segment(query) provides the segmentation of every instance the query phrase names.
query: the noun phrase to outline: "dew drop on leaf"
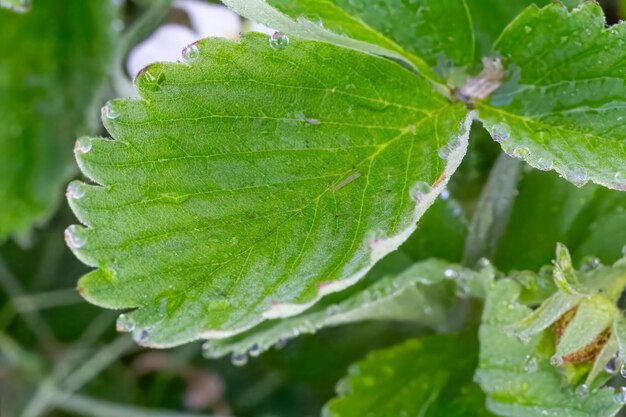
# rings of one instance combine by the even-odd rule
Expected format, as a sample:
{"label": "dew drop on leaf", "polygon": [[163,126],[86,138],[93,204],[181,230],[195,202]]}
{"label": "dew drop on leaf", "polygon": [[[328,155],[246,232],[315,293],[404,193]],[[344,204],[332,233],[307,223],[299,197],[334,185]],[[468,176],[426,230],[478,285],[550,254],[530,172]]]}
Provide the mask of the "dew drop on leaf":
{"label": "dew drop on leaf", "polygon": [[529,372],[534,372],[537,370],[538,366],[537,359],[530,355],[527,355],[524,362],[524,371]]}
{"label": "dew drop on leaf", "polygon": [[613,397],[613,401],[618,404],[626,404],[626,387],[622,387],[618,388],[614,396]]}
{"label": "dew drop on leaf", "polygon": [[74,249],[78,249],[82,248],[85,244],[87,239],[84,232],[84,228],[76,225],[70,225],[65,231],[65,239],[68,245],[69,246]]}
{"label": "dew drop on leaf", "polygon": [[92,147],[92,145],[91,141],[87,138],[82,138],[76,141],[74,149],[75,153],[78,153],[85,154],[91,151]]}
{"label": "dew drop on leaf", "polygon": [[577,387],[575,391],[576,395],[580,398],[582,398],[586,397],[589,393],[589,388],[587,384],[581,384],[581,385]]}
{"label": "dew drop on leaf", "polygon": [[553,166],[553,162],[549,159],[544,158],[540,158],[536,163],[536,168],[543,171],[548,171],[552,170]]}
{"label": "dew drop on leaf", "polygon": [[510,129],[508,125],[504,124],[497,124],[493,126],[491,134],[495,142],[502,142],[508,140],[510,136]]}
{"label": "dew drop on leaf", "polygon": [[444,160],[446,160],[448,159],[450,154],[450,150],[448,146],[445,146],[441,147],[438,153],[439,157]]}
{"label": "dew drop on leaf", "polygon": [[118,118],[120,114],[119,110],[113,101],[108,101],[105,106],[101,109],[102,116],[110,120],[114,120]]}
{"label": "dew drop on leaf", "polygon": [[583,168],[575,167],[570,170],[566,171],[563,177],[577,187],[581,187],[585,185],[588,180],[588,176],[586,172]]}
{"label": "dew drop on leaf", "polygon": [[519,159],[524,160],[529,156],[531,152],[530,152],[529,148],[522,146],[518,147],[516,147],[513,152],[513,156]]}
{"label": "dew drop on leaf", "polygon": [[182,54],[183,62],[189,65],[196,61],[199,57],[200,53],[198,48],[195,44],[191,44],[186,47],[182,50]]}
{"label": "dew drop on leaf", "polygon": [[270,46],[275,50],[281,50],[286,48],[289,44],[289,39],[284,33],[280,32],[276,32],[270,37],[269,42]]}
{"label": "dew drop on leaf", "polygon": [[159,316],[161,317],[165,317],[167,314],[167,312],[168,298],[164,298],[160,301],[159,310]]}
{"label": "dew drop on leaf", "polygon": [[149,90],[154,91],[158,91],[165,82],[165,75],[162,71],[158,70],[145,69],[141,74],[144,86]]}
{"label": "dew drop on leaf", "polygon": [[331,316],[338,314],[340,311],[340,307],[336,305],[330,305],[326,310],[326,315],[330,317]]}
{"label": "dew drop on leaf", "polygon": [[410,198],[414,201],[418,203],[422,201],[425,195],[429,193],[432,189],[428,183],[424,182],[416,182],[411,188],[409,192]]}
{"label": "dew drop on leaf", "polygon": [[563,360],[562,357],[555,355],[553,355],[550,359],[550,364],[553,366],[560,366],[563,364]]}
{"label": "dew drop on leaf", "polygon": [[121,314],[118,318],[116,322],[116,330],[119,332],[133,332],[136,326],[135,321],[130,317],[125,314]]}
{"label": "dew drop on leaf", "polygon": [[254,344],[249,348],[248,353],[250,356],[251,357],[256,357],[260,356],[261,352],[261,349],[259,345],[258,344]]}
{"label": "dew drop on leaf", "polygon": [[85,189],[81,182],[75,181],[71,183],[70,183],[67,190],[66,194],[68,198],[69,199],[74,200],[78,200],[85,196]]}
{"label": "dew drop on leaf", "polygon": [[617,373],[619,368],[618,366],[617,357],[614,357],[608,361],[604,366],[604,370],[609,374],[613,375]]}
{"label": "dew drop on leaf", "polygon": [[249,359],[247,353],[233,353],[231,357],[231,363],[235,366],[241,367],[242,366],[246,365]]}
{"label": "dew drop on leaf", "polygon": [[451,268],[447,268],[444,272],[444,277],[449,279],[453,279],[458,277],[458,272]]}

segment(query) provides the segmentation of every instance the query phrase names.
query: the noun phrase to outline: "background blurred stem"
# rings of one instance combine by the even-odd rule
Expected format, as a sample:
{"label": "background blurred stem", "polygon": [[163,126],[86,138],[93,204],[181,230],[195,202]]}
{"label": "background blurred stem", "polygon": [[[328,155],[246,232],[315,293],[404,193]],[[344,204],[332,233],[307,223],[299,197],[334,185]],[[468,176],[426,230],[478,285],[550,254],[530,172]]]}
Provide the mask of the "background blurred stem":
{"label": "background blurred stem", "polygon": [[488,180],[480,195],[474,214],[470,224],[464,252],[464,264],[473,268],[481,257],[492,258],[504,231],[508,223],[513,203],[518,192],[517,187],[522,167],[522,162],[502,153],[498,158],[490,173]]}
{"label": "background blurred stem", "polygon": [[55,406],[62,410],[72,412],[85,417],[210,417],[209,415],[203,414],[196,414],[182,413],[170,411],[126,405],[98,400],[87,396],[77,395],[69,395],[64,392],[58,392],[54,402]]}
{"label": "background blurred stem", "polygon": [[[61,383],[55,375],[61,375],[65,369],[72,369],[74,364],[72,360],[67,360],[59,367],[57,372],[53,372],[41,385],[39,389],[22,414],[22,417],[38,417],[44,414],[53,402],[56,403],[63,400],[78,390],[95,377],[112,363],[136,346],[131,337],[124,334],[111,343],[103,347],[94,355],[81,366],[71,373]],[[62,386],[64,397],[59,394],[58,386]]]}

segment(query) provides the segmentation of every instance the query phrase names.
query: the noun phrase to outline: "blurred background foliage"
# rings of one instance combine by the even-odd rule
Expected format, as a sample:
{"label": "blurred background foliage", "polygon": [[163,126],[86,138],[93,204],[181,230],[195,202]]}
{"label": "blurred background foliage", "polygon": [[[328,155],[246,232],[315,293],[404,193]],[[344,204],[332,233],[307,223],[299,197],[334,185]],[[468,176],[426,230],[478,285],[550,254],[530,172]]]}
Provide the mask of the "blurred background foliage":
{"label": "blurred background foliage", "polygon": [[[433,331],[412,323],[367,322],[334,328],[291,340],[284,348],[272,350],[242,367],[232,366],[230,359],[210,360],[202,358],[200,342],[169,350],[158,351],[138,348],[127,335],[117,334],[114,328],[115,313],[87,304],[75,293],[75,282],[88,269],[69,252],[63,241],[63,229],[74,220],[65,203],[55,210],[35,206],[35,220],[51,219],[45,225],[26,232],[21,224],[0,246],[0,416],[129,416],[237,416],[241,417],[314,416],[333,395],[335,385],[351,363],[364,357],[369,351]],[[485,249],[500,270],[537,269],[551,261],[556,240],[567,243],[579,264],[596,255],[606,264],[617,259],[626,236],[625,196],[591,185],[578,189],[551,173],[528,170],[506,156],[497,172],[491,170],[500,158],[501,150],[478,125],[472,131],[471,150],[447,191],[427,213],[414,236],[400,249],[403,256],[415,260],[436,257],[473,266],[476,236],[487,233],[497,244]],[[45,91],[30,102],[8,103],[16,97],[0,92],[3,103],[38,114],[41,100],[58,107],[45,114],[48,125],[29,127],[34,131],[55,129],[55,149],[43,156],[62,154],[61,159],[68,160],[75,137],[90,128],[104,134],[88,116],[68,115],[67,105],[82,108],[92,117],[108,95],[129,93],[130,83],[125,71],[128,52],[163,24],[191,27],[193,20],[186,10],[163,0],[112,1],[120,16],[113,19],[110,34],[78,53],[97,56],[93,48],[107,47],[111,37],[119,37],[118,47],[106,58],[112,63],[108,72],[111,82],[88,99],[88,87],[96,83],[83,77],[57,91]],[[57,35],[45,23],[45,14],[83,0],[34,0],[33,9],[49,7],[42,16],[33,15],[43,40],[51,36],[61,42],[71,29],[57,26]],[[76,80],[70,72],[81,68],[44,66],[42,71],[53,74],[51,87],[68,79]],[[612,23],[626,15],[626,0],[602,2]],[[489,194],[489,181],[509,180],[512,192],[507,196]],[[76,171],[60,167],[46,167],[63,185]],[[0,35],[5,43],[7,23],[16,15],[0,10]],[[45,189],[41,198],[54,200],[52,206],[57,208],[59,199]],[[58,54],[63,45],[48,45],[45,53]],[[10,53],[20,56],[20,48],[39,47],[22,43]],[[242,22],[241,31],[253,27],[249,22]],[[52,58],[39,55],[41,63]]]}

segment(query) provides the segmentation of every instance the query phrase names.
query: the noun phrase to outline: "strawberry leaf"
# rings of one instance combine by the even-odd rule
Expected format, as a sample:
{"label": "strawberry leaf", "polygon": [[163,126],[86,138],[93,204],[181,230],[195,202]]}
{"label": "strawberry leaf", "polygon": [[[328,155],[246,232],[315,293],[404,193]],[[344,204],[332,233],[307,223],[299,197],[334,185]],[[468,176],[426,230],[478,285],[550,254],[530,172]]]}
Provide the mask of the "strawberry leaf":
{"label": "strawberry leaf", "polygon": [[113,100],[103,110],[103,121],[114,139],[83,138],[77,143],[76,156],[83,172],[100,186],[73,182],[70,204],[84,226],[71,226],[65,235],[70,246],[84,263],[99,268],[81,279],[79,289],[90,302],[109,308],[136,308],[120,325],[132,331],[140,343],[152,346],[169,346],[200,338],[226,337],[247,329],[266,319],[284,317],[299,313],[323,296],[355,284],[382,257],[397,248],[416,229],[416,222],[443,189],[465,153],[471,116],[461,104],[451,104],[426,81],[391,61],[325,43],[251,35],[238,42],[209,38],[185,49],[186,64],[154,64],[139,75],[136,83],[142,99]]}
{"label": "strawberry leaf", "polygon": [[589,180],[616,190],[626,190],[626,68],[623,64],[626,54],[626,24],[620,24],[607,28],[602,8],[593,2],[586,2],[571,12],[563,4],[552,4],[542,9],[530,7],[520,14],[504,31],[494,47],[500,55],[509,79],[488,99],[477,103],[479,116],[494,138],[499,141],[506,152],[524,160],[534,167],[544,170],[554,170],[577,186],[582,186]]}

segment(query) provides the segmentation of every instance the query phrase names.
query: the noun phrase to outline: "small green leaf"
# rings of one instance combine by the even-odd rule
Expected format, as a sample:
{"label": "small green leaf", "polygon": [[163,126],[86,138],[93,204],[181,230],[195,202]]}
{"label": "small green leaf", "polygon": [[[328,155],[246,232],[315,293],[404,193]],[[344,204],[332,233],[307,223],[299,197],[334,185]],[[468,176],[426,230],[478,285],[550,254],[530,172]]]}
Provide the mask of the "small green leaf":
{"label": "small green leaf", "polygon": [[426,81],[389,60],[324,43],[291,39],[287,47],[270,47],[272,39],[256,34],[237,42],[213,38],[196,43],[185,64],[155,64],[138,75],[137,84],[142,100],[112,100],[103,111],[105,125],[115,140],[83,138],[78,142],[76,155],[83,172],[102,187],[73,182],[81,197],[69,199],[76,216],[89,227],[70,226],[65,237],[81,261],[99,269],[82,278],[78,286],[89,301],[108,308],[139,308],[124,321],[141,343],[152,346],[169,346],[200,338],[226,337],[252,327],[263,320],[296,315],[324,295],[344,289],[362,278],[378,260],[398,247],[415,230],[417,221],[442,190],[465,153],[471,116],[461,104],[452,105]]}
{"label": "small green leaf", "polygon": [[525,160],[534,167],[544,170],[554,170],[577,186],[582,186],[589,180],[616,190],[626,190],[626,68],[623,64],[626,54],[626,23],[606,28],[602,7],[592,2],[587,2],[570,12],[565,5],[553,4],[541,9],[530,6],[507,27],[495,45],[495,50],[500,54],[509,80],[487,100],[477,103],[480,119],[507,153]]}
{"label": "small green leaf", "polygon": [[0,241],[12,234],[21,237],[27,235],[32,225],[46,221],[62,200],[62,188],[75,170],[71,157],[72,141],[75,136],[89,131],[86,115],[92,104],[102,92],[100,87],[108,72],[108,62],[112,55],[114,35],[112,24],[115,12],[112,2],[99,0],[78,1],[40,1],[31,12],[21,15],[0,9],[0,55],[4,57],[0,61],[0,202]]}
{"label": "small green leaf", "polygon": [[471,13],[476,41],[477,55],[478,61],[483,57],[489,55],[492,51],[493,46],[505,27],[524,9],[532,4],[536,4],[542,6],[549,4],[551,0],[466,0]]}
{"label": "small green leaf", "polygon": [[554,334],[548,332],[529,337],[526,343],[519,340],[510,329],[512,325],[516,324],[530,315],[532,310],[518,302],[521,289],[520,285],[509,279],[502,279],[489,286],[480,332],[480,364],[476,377],[488,397],[488,408],[496,414],[507,417],[580,417],[597,416],[612,417],[623,407],[621,403],[614,401],[612,388],[595,388],[587,393],[567,383],[556,367],[550,365],[550,359],[555,350]]}
{"label": "small green leaf", "polygon": [[474,42],[470,16],[464,0],[418,0],[409,2],[398,0],[375,1],[367,0],[268,0],[225,0],[224,3],[243,16],[299,37],[321,40],[364,51],[406,61],[431,80],[439,80],[431,68],[435,68],[439,74],[447,78],[451,74],[452,66],[467,67],[474,61]]}
{"label": "small green leaf", "polygon": [[219,357],[232,353],[240,355],[248,352],[252,355],[257,355],[298,335],[314,333],[323,328],[367,320],[382,320],[411,321],[432,327],[444,325],[453,302],[454,290],[457,285],[468,296],[482,296],[481,288],[484,282],[488,280],[491,270],[487,269],[476,272],[438,260],[429,260],[412,264],[400,273],[387,273],[380,278],[379,266],[385,268],[384,264],[397,263],[400,252],[395,252],[376,266],[368,276],[368,282],[325,298],[313,308],[297,316],[280,320],[267,321],[251,330],[228,339],[208,341],[204,346],[207,357]]}
{"label": "small green leaf", "polygon": [[494,415],[485,409],[484,395],[472,380],[478,348],[475,337],[468,335],[437,335],[409,341],[391,348],[373,352],[364,360],[352,366],[347,377],[339,383],[337,389],[339,397],[330,401],[326,406],[323,413],[324,417],[388,417],[409,416],[432,417],[488,417]]}

